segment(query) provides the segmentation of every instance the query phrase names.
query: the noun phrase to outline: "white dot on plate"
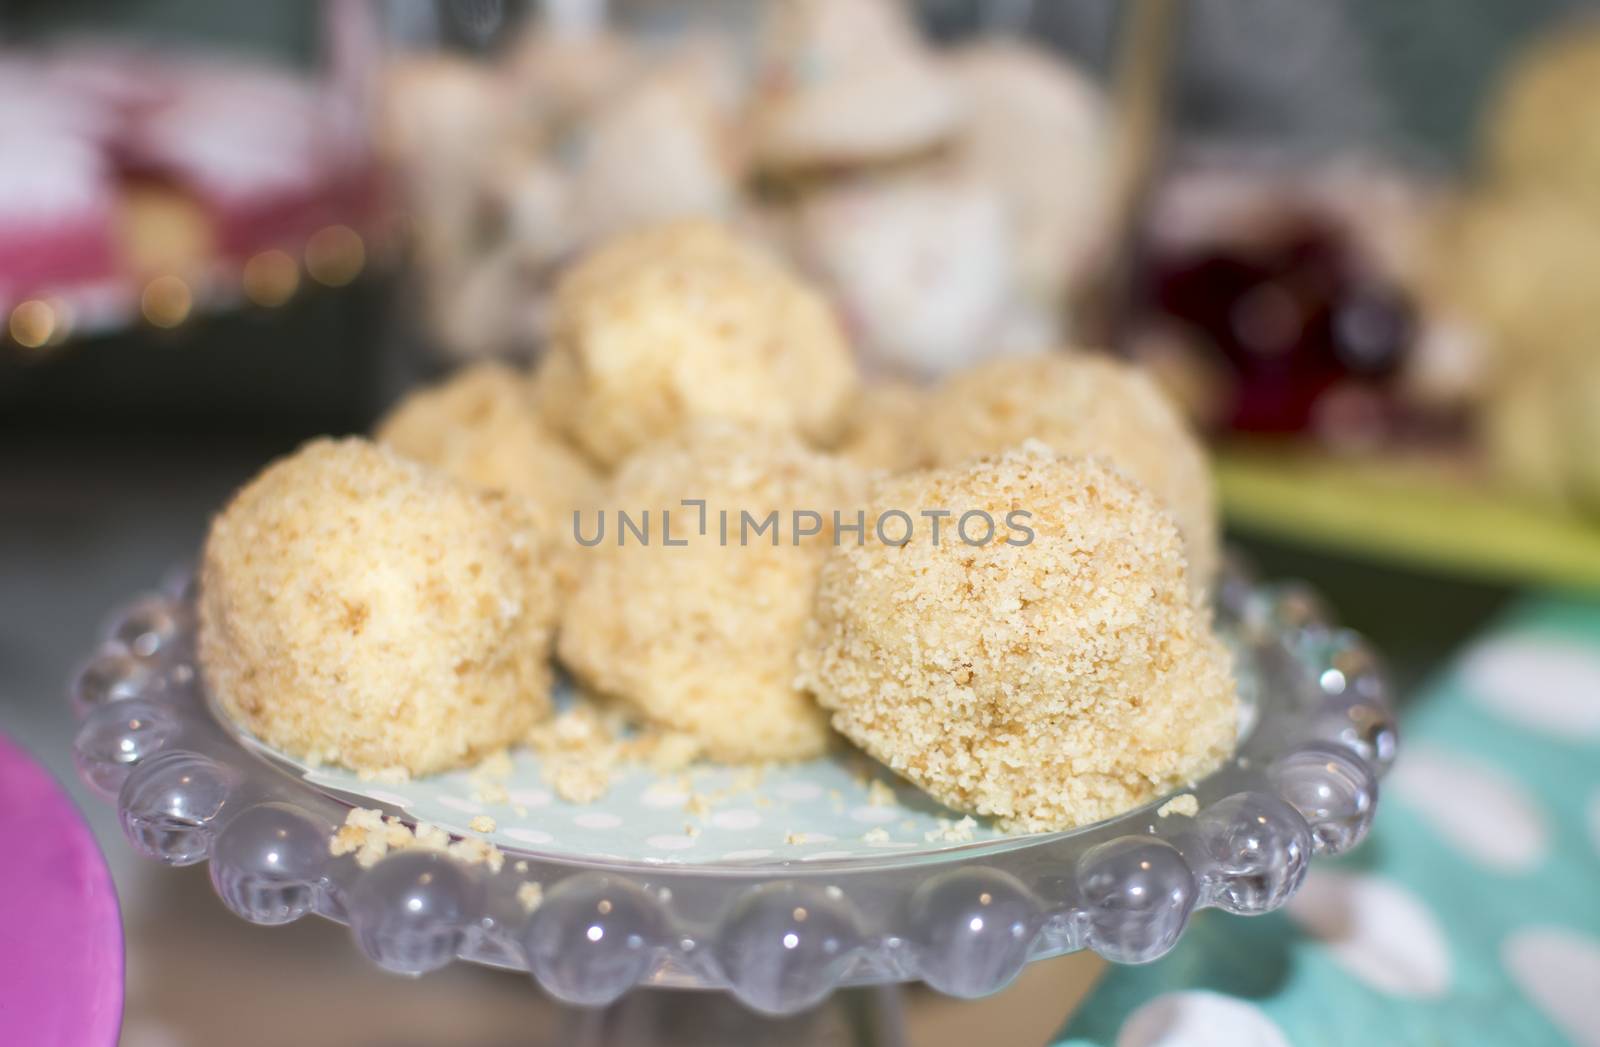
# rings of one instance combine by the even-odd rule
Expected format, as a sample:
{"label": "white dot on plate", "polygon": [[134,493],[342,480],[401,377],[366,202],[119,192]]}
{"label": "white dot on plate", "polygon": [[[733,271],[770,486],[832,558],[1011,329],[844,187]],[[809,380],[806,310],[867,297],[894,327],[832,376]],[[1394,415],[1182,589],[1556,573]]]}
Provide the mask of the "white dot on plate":
{"label": "white dot on plate", "polygon": [[515,805],[530,808],[536,808],[548,806],[552,800],[552,795],[547,791],[540,789],[517,789],[508,791],[508,797],[510,802]]}
{"label": "white dot on plate", "polygon": [[618,828],[622,823],[622,819],[618,815],[608,812],[592,811],[578,814],[572,821],[581,828],[600,830]]}
{"label": "white dot on plate", "polygon": [[1280,1028],[1256,1006],[1245,1001],[1209,991],[1189,990],[1160,995],[1136,1009],[1121,1025],[1115,1047],[1289,1047],[1289,1041]]}
{"label": "white dot on plate", "polygon": [[1501,946],[1501,960],[1509,975],[1536,1009],[1581,1047],[1600,1047],[1600,997],[1594,990],[1600,983],[1600,941],[1569,929],[1556,927],[1530,927],[1513,932]]}
{"label": "white dot on plate", "polygon": [[721,859],[727,861],[744,861],[768,858],[774,853],[769,849],[746,849],[730,851],[721,855]]}
{"label": "white dot on plate", "polygon": [[695,845],[695,841],[692,837],[682,834],[662,834],[649,836],[645,842],[651,847],[662,850],[683,850],[691,848]]}
{"label": "white dot on plate", "polygon": [[519,842],[531,844],[546,844],[552,842],[554,838],[550,833],[539,830],[516,827],[501,829],[502,834],[508,838]]}
{"label": "white dot on plate", "polygon": [[1527,728],[1554,734],[1563,738],[1600,738],[1600,702],[1593,698],[1600,690],[1600,654],[1591,647],[1549,636],[1525,635],[1496,638],[1483,642],[1468,653],[1461,666],[1462,678],[1480,703],[1508,721]]}
{"label": "white dot on plate", "polygon": [[1370,987],[1397,997],[1435,998],[1447,993],[1451,978],[1450,947],[1433,913],[1411,890],[1381,877],[1314,869],[1287,908],[1292,918],[1321,941],[1332,959],[1350,974]]}
{"label": "white dot on plate", "polygon": [[390,806],[405,808],[411,803],[410,798],[392,792],[377,790],[365,790],[364,795],[371,800]]}
{"label": "white dot on plate", "polygon": [[822,787],[816,783],[800,781],[780,784],[774,790],[777,796],[785,800],[800,802],[814,801],[822,795]]}
{"label": "white dot on plate", "polygon": [[847,858],[852,857],[852,852],[843,850],[829,850],[816,852],[802,856],[801,861],[810,862]]}
{"label": "white dot on plate", "polygon": [[1497,873],[1512,874],[1532,872],[1548,854],[1550,834],[1548,824],[1537,802],[1517,780],[1492,765],[1434,748],[1413,746],[1402,753],[1385,785],[1399,801],[1415,810],[1431,828],[1458,850]]}
{"label": "white dot on plate", "polygon": [[836,837],[824,833],[810,832],[794,833],[796,844],[805,845],[834,842]]}
{"label": "white dot on plate", "polygon": [[895,820],[900,817],[901,813],[897,808],[886,806],[873,806],[867,805],[853,808],[850,812],[850,816],[854,821],[867,824],[884,824]]}
{"label": "white dot on plate", "polygon": [[656,809],[678,808],[684,806],[690,796],[685,790],[671,785],[653,784],[640,793],[639,802],[646,807]]}
{"label": "white dot on plate", "polygon": [[482,805],[470,799],[452,795],[439,795],[436,800],[440,805],[468,813],[481,813],[484,809]]}
{"label": "white dot on plate", "polygon": [[716,828],[739,831],[754,829],[762,824],[762,818],[757,812],[747,809],[732,809],[714,812],[711,816],[710,821]]}

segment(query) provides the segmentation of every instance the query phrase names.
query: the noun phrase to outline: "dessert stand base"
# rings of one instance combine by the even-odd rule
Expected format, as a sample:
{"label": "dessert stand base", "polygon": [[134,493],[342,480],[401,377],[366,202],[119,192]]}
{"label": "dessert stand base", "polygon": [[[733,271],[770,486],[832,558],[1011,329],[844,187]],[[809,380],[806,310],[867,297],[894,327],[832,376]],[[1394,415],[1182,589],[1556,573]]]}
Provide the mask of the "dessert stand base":
{"label": "dessert stand base", "polygon": [[[697,862],[581,851],[552,831],[507,838],[502,866],[471,865],[436,850],[401,850],[371,864],[330,853],[329,840],[351,805],[388,805],[384,790],[359,783],[333,789],[258,748],[214,715],[193,662],[193,592],[181,585],[140,601],[117,616],[72,689],[83,722],[74,750],[84,780],[116,802],[125,833],[138,851],[169,866],[207,864],[213,888],[230,910],[257,924],[286,924],[312,913],[350,926],[359,949],[384,969],[415,976],[459,960],[526,972],[562,1003],[603,1009],[634,989],[723,989],[738,999],[696,992],[653,1004],[654,994],[576,1019],[573,1034],[600,1035],[641,1008],[657,1008],[646,1026],[670,1026],[678,1010],[695,1022],[728,1015],[842,1014],[842,1029],[877,1028],[880,1042],[906,1037],[910,1015],[895,985],[923,982],[950,996],[970,999],[1003,992],[1031,965],[1067,955],[1080,973],[1093,954],[1116,963],[1146,963],[1169,952],[1196,911],[1211,907],[1246,916],[1278,909],[1299,888],[1313,855],[1337,855],[1359,843],[1375,814],[1379,778],[1396,756],[1397,735],[1382,663],[1358,635],[1333,625],[1316,597],[1299,585],[1258,586],[1233,569],[1218,584],[1217,621],[1234,648],[1244,719],[1236,752],[1222,767],[1189,787],[1186,812],[1169,815],[1161,800],[1074,832],[986,838],[877,855],[842,848],[789,855],[772,848]],[[561,816],[581,825],[595,814],[540,807],[553,829]],[[408,820],[425,798],[399,796],[397,819]],[[681,834],[682,811],[668,807],[658,815]],[[826,780],[786,783],[826,796]],[[541,900],[527,907],[522,892],[532,884]],[[1072,999],[1073,988],[1053,987],[1055,999]],[[840,990],[838,1012],[822,1006]]]}

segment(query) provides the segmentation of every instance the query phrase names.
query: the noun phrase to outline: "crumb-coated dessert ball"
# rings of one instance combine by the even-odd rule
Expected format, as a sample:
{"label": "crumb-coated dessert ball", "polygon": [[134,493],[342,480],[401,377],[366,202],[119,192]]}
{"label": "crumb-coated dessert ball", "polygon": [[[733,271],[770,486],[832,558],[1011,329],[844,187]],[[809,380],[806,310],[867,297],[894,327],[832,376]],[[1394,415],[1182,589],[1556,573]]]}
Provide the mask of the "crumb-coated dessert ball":
{"label": "crumb-coated dessert ball", "polygon": [[549,708],[551,646],[556,606],[554,583],[527,511],[514,498],[475,489],[368,441],[319,439],[273,464],[238,492],[213,522],[204,548],[199,609],[199,654],[205,680],[222,708],[264,742],[304,758],[372,772],[398,768],[420,775],[462,766],[520,739]]}
{"label": "crumb-coated dessert ball", "polygon": [[831,550],[821,576],[814,617],[800,659],[800,681],[831,714],[834,728],[944,804],[1030,831],[1063,829],[1111,817],[1155,798],[1210,771],[1230,753],[1236,731],[1236,697],[1226,653],[1189,597],[1181,542],[1171,518],[1145,491],[1101,459],[1058,457],[1040,442],[1030,442],[1021,448],[956,467],[911,472],[882,480],[872,493],[870,515],[935,506],[963,513],[988,513],[995,530],[974,516],[959,536],[951,518],[936,544],[926,527],[905,544],[844,544]]}
{"label": "crumb-coated dessert ball", "polygon": [[937,390],[925,424],[934,463],[947,466],[999,452],[1035,437],[1064,455],[1102,455],[1150,490],[1173,515],[1184,538],[1191,582],[1197,594],[1208,589],[1218,561],[1216,512],[1208,462],[1202,446],[1158,387],[1136,368],[1099,355],[1054,353],[998,359],[952,377]]}
{"label": "crumb-coated dessert ball", "polygon": [[591,508],[599,498],[601,481],[585,458],[542,424],[533,406],[529,384],[523,374],[503,364],[479,364],[460,371],[446,382],[411,393],[380,422],[375,438],[407,457],[442,470],[460,480],[495,491],[503,491],[523,499],[545,543],[563,550],[574,545],[570,538],[574,511]]}
{"label": "crumb-coated dessert ball", "polygon": [[836,449],[839,455],[865,469],[898,472],[930,464],[922,423],[930,395],[925,388],[911,383],[883,381],[863,385],[851,408],[843,436]]}
{"label": "crumb-coated dessert ball", "polygon": [[[557,651],[563,663],[590,689],[623,700],[649,721],[692,734],[711,758],[729,761],[800,759],[822,753],[829,737],[824,713],[795,684],[795,657],[810,610],[820,563],[831,542],[836,509],[853,521],[865,489],[860,473],[846,462],[812,452],[790,435],[709,423],[641,451],[622,467],[611,488],[599,543],[587,549],[579,586],[564,610]],[[616,513],[648,528],[646,544]],[[586,520],[581,532],[587,542],[596,536],[597,520]],[[703,500],[703,507],[682,504],[685,499]]]}
{"label": "crumb-coated dessert ball", "polygon": [[810,441],[827,443],[836,437],[857,382],[854,364],[842,332],[825,299],[791,275],[775,259],[714,224],[686,220],[619,237],[588,256],[563,279],[556,293],[551,344],[536,385],[543,414],[603,465],[611,467],[648,442],[670,435],[697,418],[714,418],[796,432]]}

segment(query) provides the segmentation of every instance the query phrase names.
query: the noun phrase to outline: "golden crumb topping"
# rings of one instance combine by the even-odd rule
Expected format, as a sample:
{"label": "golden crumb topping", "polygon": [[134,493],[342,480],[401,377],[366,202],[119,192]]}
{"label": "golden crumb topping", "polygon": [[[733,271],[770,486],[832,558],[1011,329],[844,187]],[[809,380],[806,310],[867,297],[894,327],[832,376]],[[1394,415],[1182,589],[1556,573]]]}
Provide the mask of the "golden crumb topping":
{"label": "golden crumb topping", "polygon": [[471,488],[367,441],[321,439],[272,464],[239,492],[212,523],[203,554],[198,654],[208,685],[223,709],[267,743],[301,757],[371,772],[424,774],[465,765],[518,740],[549,709],[550,653],[557,598],[551,572],[526,511],[515,500]]}
{"label": "golden crumb topping", "polygon": [[796,433],[813,442],[826,443],[836,438],[856,383],[854,363],[844,336],[826,301],[773,258],[712,223],[689,221],[659,226],[612,240],[585,258],[562,280],[556,295],[550,347],[536,385],[542,414],[600,463],[610,468],[654,439],[669,436],[697,418],[723,419]]}
{"label": "golden crumb topping", "polygon": [[976,527],[969,529],[977,544],[959,540],[850,544],[832,550],[822,572],[812,624],[800,658],[800,680],[832,714],[835,729],[948,806],[1028,830],[1060,829],[1094,822],[1137,806],[1209,771],[1232,749],[1237,701],[1225,650],[1191,600],[1179,534],[1170,516],[1140,487],[1102,460],[1062,458],[1036,440],[1021,448],[960,466],[909,473],[879,481],[869,515],[907,506],[938,506],[985,512],[998,523],[991,541]]}
{"label": "golden crumb topping", "polygon": [[1095,354],[1052,353],[999,359],[952,377],[935,393],[925,428],[933,462],[953,466],[983,455],[998,454],[1031,438],[1041,440],[1059,453],[1074,456],[1097,455],[1108,459],[1145,487],[1172,513],[1184,538],[1195,592],[1207,590],[1217,565],[1217,519],[1208,461],[1202,445],[1188,430],[1179,412],[1138,368]]}
{"label": "golden crumb topping", "polygon": [[[648,720],[688,733],[716,760],[790,759],[819,755],[827,745],[826,719],[794,682],[794,661],[815,588],[817,572],[830,542],[834,509],[859,504],[865,482],[852,466],[811,452],[791,436],[709,423],[637,454],[622,467],[610,492],[608,527],[600,544],[585,550],[580,584],[565,610],[557,652],[565,664],[593,690],[622,699]],[[648,512],[649,543],[620,527],[617,512],[627,513],[636,523]],[[818,530],[803,536],[794,529],[794,509],[815,511],[798,530]],[[775,528],[754,533],[742,516],[761,524],[776,512]]]}

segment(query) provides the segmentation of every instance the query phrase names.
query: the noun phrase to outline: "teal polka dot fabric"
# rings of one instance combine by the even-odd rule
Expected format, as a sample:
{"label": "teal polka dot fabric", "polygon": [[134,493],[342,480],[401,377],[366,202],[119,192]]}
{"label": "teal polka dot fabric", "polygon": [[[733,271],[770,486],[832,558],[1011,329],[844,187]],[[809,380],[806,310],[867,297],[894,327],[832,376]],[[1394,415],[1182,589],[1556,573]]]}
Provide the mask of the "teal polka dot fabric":
{"label": "teal polka dot fabric", "polygon": [[1542,597],[1522,603],[1464,652],[1443,675],[1402,705],[1403,751],[1383,790],[1380,814],[1366,843],[1346,860],[1319,864],[1287,910],[1251,920],[1211,911],[1201,914],[1172,954],[1147,967],[1113,968],[1056,1041],[1059,1047],[1259,1047],[1366,1044],[1600,1047],[1600,603]]}

